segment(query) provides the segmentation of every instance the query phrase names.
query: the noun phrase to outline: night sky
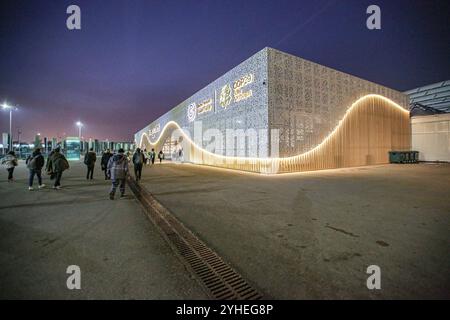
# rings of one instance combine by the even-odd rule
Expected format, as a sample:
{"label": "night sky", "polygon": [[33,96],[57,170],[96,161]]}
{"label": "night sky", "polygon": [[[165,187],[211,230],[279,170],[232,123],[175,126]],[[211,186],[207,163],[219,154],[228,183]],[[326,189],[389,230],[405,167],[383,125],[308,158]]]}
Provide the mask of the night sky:
{"label": "night sky", "polygon": [[[269,46],[401,91],[444,80],[450,79],[450,1],[315,0],[311,1],[252,0],[230,1],[209,0],[147,1],[130,0],[48,1],[34,1],[2,0],[0,6],[0,102],[5,100],[20,107],[13,115],[13,133],[16,140],[18,128],[22,131],[21,140],[32,141],[37,132],[49,137],[78,136],[78,130],[74,123],[79,120],[85,123],[83,137],[103,139],[132,141],[134,133],[262,48]],[[75,3],[81,7],[81,30],[69,31],[66,27],[66,7]],[[371,31],[366,28],[366,9],[371,3],[381,6],[381,30]],[[0,133],[9,131],[8,112],[0,111]]]}

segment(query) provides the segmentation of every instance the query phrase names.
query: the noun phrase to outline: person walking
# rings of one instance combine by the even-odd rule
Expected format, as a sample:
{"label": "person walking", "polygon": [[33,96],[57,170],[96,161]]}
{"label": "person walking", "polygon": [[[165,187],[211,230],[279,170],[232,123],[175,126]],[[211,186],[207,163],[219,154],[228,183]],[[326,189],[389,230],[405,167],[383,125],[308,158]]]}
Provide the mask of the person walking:
{"label": "person walking", "polygon": [[154,148],[152,148],[150,154],[150,160],[152,165],[153,165],[155,161],[156,155]]}
{"label": "person walking", "polygon": [[112,157],[112,153],[110,151],[110,149],[107,149],[103,154],[101,160],[101,168],[103,172],[104,170],[105,180],[107,180],[109,179],[108,172],[107,168],[109,160]]}
{"label": "person walking", "polygon": [[127,158],[124,154],[124,150],[122,148],[118,150],[118,154],[113,155],[110,159],[108,163],[107,168],[109,175],[112,180],[112,184],[109,196],[111,200],[114,200],[115,193],[118,186],[119,186],[120,190],[121,197],[123,197],[125,192],[125,187],[126,179],[128,175],[128,162]]}
{"label": "person walking", "polygon": [[60,152],[60,148],[58,146],[54,151],[49,158],[47,162],[46,170],[49,174],[55,178],[55,182],[53,188],[58,190],[61,189],[61,180],[63,171],[67,170],[70,167],[68,162],[65,156]]}
{"label": "person walking", "polygon": [[[145,165],[149,164],[147,162],[148,158],[145,158],[145,156],[147,153],[147,151],[145,147],[143,151],[141,149],[141,152],[144,156],[145,159],[144,164]],[[140,150],[140,148],[138,148],[135,150],[135,154],[138,149]]]}
{"label": "person walking", "polygon": [[146,161],[144,154],[141,150],[140,148],[137,148],[134,154],[132,159],[133,161],[135,177],[136,181],[139,181],[141,178],[142,168]]}
{"label": "person walking", "polygon": [[36,175],[38,179],[38,188],[40,189],[46,186],[42,182],[42,178],[41,171],[45,163],[45,159],[41,153],[40,148],[36,148],[34,152],[28,157],[26,161],[27,167],[29,170],[29,188],[28,188],[31,192],[34,188],[33,187],[34,176]]}
{"label": "person walking", "polygon": [[158,152],[158,157],[160,161],[161,164],[164,157],[164,155],[161,149],[159,153]]}
{"label": "person walking", "polygon": [[93,175],[96,159],[96,154],[93,150],[93,148],[90,148],[89,152],[87,152],[84,159],[84,163],[87,167],[87,172],[86,179],[90,179],[91,180],[93,179]]}
{"label": "person walking", "polygon": [[8,182],[13,182],[14,180],[13,175],[15,167],[18,166],[18,160],[16,156],[14,151],[9,151],[7,155],[2,159],[1,164],[7,169],[8,173]]}

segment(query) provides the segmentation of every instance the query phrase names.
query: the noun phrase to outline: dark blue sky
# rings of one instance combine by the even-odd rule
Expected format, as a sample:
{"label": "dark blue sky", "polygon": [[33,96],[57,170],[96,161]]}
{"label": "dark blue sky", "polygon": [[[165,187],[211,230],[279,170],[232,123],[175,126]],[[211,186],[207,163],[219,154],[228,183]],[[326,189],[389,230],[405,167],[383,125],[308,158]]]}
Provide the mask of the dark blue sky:
{"label": "dark blue sky", "polygon": [[[36,132],[49,136],[77,135],[76,120],[81,119],[86,125],[83,136],[89,137],[130,140],[135,132],[262,48],[269,46],[401,91],[450,78],[450,1],[414,1],[316,0],[312,1],[262,0],[223,1],[215,0],[141,1],[137,0],[41,1],[2,0],[0,6],[0,101],[6,100],[21,107],[13,116],[14,136],[19,126],[25,139],[32,140]],[[71,4],[79,4],[82,14],[82,30],[70,32],[66,27],[66,7]],[[381,6],[382,30],[370,31],[366,28],[366,9],[371,3]],[[0,132],[9,131],[9,119],[6,112],[0,111]]]}

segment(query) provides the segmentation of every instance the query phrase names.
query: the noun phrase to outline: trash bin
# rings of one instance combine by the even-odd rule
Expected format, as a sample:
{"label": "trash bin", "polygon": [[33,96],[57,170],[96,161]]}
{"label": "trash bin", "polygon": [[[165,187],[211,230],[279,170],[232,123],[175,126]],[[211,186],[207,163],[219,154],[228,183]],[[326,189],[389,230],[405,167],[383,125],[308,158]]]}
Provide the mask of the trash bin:
{"label": "trash bin", "polygon": [[392,163],[417,163],[419,158],[418,154],[420,153],[417,151],[389,151],[389,162]]}

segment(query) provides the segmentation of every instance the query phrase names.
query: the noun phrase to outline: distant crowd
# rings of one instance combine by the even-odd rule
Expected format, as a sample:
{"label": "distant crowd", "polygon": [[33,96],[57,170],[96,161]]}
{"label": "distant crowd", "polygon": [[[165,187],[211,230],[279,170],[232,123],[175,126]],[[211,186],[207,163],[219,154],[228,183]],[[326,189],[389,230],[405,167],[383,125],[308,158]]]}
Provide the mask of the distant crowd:
{"label": "distant crowd", "polygon": [[[111,187],[109,195],[110,199],[114,199],[117,188],[119,188],[121,198],[125,195],[125,188],[126,180],[129,174],[129,170],[128,163],[132,161],[136,182],[141,180],[142,169],[144,165],[153,165],[157,156],[161,164],[164,158],[164,154],[161,150],[157,155],[153,148],[150,152],[137,148],[133,155],[130,153],[125,154],[124,150],[120,149],[114,154],[108,149],[102,153],[100,164],[101,168],[104,173],[105,180],[111,180]],[[49,153],[46,163],[40,148],[36,148],[32,154],[26,160],[26,165],[29,171],[28,188],[30,191],[34,190],[33,184],[35,176],[38,178],[38,188],[40,189],[46,186],[42,181],[42,170],[45,166],[45,172],[49,175],[50,180],[54,180],[53,189],[57,190],[61,189],[61,181],[63,172],[71,166],[59,147],[57,147]],[[10,151],[0,162],[6,169],[8,173],[8,182],[14,182],[14,170],[18,165],[18,159],[14,151]],[[87,168],[86,180],[92,180],[97,159],[97,156],[92,147],[84,156],[84,163]]]}

